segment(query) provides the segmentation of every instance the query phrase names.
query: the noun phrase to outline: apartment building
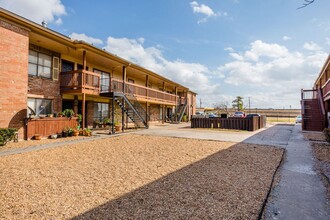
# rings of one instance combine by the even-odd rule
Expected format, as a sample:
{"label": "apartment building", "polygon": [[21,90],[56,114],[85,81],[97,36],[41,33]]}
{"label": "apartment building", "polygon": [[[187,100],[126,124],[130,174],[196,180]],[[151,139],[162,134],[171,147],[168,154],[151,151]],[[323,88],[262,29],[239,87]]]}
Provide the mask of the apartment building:
{"label": "apartment building", "polygon": [[180,121],[185,114],[188,119],[195,113],[196,103],[196,94],[188,88],[149,70],[85,42],[73,40],[68,37],[1,8],[0,9],[0,122],[0,127],[13,127],[19,129],[20,137],[30,138],[26,134],[27,118],[34,116],[55,114],[67,109],[73,109],[75,113],[82,114],[82,127],[95,127],[95,121],[101,121],[109,117],[112,125],[116,122],[121,122],[123,130],[132,124],[136,127],[147,127],[152,122]]}
{"label": "apartment building", "polygon": [[325,128],[330,127],[330,54],[324,64],[316,80],[312,89],[305,90],[301,90],[301,102],[302,124],[302,129],[312,131],[321,131]]}

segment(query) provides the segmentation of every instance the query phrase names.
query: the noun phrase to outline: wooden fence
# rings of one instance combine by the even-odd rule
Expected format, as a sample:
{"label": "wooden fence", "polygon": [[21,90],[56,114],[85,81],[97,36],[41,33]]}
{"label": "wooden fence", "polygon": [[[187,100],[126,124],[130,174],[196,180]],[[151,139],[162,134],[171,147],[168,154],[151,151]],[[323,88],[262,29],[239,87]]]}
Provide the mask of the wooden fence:
{"label": "wooden fence", "polygon": [[52,134],[56,134],[60,132],[62,132],[63,129],[67,127],[73,128],[77,128],[78,123],[77,121],[77,117],[74,117],[70,119],[66,117],[61,117],[53,118],[45,117],[47,118],[39,119],[26,119],[26,128],[25,139],[29,139],[33,138],[36,134],[40,134],[43,137],[47,137],[51,135]]}
{"label": "wooden fence", "polygon": [[211,128],[230,129],[241,130],[254,131],[259,129],[265,127],[266,123],[266,116],[254,116],[256,117],[246,118],[192,118],[191,121],[191,128]]}

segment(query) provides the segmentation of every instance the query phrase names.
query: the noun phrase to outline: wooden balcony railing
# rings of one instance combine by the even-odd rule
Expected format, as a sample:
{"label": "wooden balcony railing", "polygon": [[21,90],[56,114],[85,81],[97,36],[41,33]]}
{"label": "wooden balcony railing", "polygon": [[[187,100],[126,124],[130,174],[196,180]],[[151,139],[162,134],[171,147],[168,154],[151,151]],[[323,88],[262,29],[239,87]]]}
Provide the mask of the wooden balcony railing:
{"label": "wooden balcony railing", "polygon": [[153,102],[168,103],[175,105],[183,98],[172,94],[154,89],[139,85],[133,83],[125,82],[125,92],[124,89],[124,84],[122,80],[111,78],[111,80],[107,79],[101,79],[101,75],[97,73],[92,72],[83,70],[74,70],[76,71],[62,72],[61,75],[61,93],[84,93],[98,95],[102,92],[124,92],[129,95],[133,95],[139,100],[141,100]]}
{"label": "wooden balcony railing", "polygon": [[322,87],[322,89],[323,97],[327,97],[330,93],[330,78],[329,81],[328,79]]}
{"label": "wooden balcony railing", "polygon": [[61,74],[61,92],[64,93],[82,93],[93,94],[98,95],[100,92],[100,74],[84,70],[73,70],[75,71],[63,72]]}

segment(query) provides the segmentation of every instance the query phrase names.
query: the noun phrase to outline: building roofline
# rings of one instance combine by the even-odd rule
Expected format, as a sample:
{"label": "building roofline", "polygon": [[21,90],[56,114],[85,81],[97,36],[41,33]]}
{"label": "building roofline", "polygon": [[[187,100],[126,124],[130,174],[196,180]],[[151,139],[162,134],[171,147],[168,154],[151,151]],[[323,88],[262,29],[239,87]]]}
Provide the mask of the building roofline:
{"label": "building roofline", "polygon": [[130,66],[141,71],[172,84],[173,84],[181,88],[186,89],[193,93],[195,92],[190,91],[189,88],[182,85],[173,81],[154,72],[120,57],[105,50],[97,47],[91,44],[81,40],[74,40],[67,36],[51,29],[50,29],[28,19],[0,7],[0,17],[3,17],[5,19],[18,24],[26,28],[30,31],[45,35],[46,32],[48,35],[53,36],[53,39],[58,41],[59,39],[68,46],[75,48],[79,48],[89,50],[114,60],[127,66]]}
{"label": "building roofline", "polygon": [[328,67],[330,63],[330,54],[329,54],[319,74],[314,84],[314,88],[315,86],[319,81],[323,75],[323,74]]}

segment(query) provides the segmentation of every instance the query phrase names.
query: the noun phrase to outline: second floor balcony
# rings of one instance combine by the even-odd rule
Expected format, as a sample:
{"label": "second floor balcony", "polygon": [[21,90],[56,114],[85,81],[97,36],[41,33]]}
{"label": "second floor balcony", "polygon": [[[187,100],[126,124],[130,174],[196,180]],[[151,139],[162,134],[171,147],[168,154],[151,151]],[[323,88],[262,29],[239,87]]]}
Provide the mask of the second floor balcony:
{"label": "second floor balcony", "polygon": [[121,80],[113,78],[103,78],[100,74],[84,70],[73,70],[75,71],[63,72],[62,71],[60,79],[61,93],[64,94],[79,94],[84,93],[92,95],[100,95],[100,93],[117,92],[121,93],[122,92],[128,95],[134,95],[139,101],[146,102],[175,105],[180,101],[184,102],[183,98],[173,94],[166,92],[161,91],[140,85],[133,83],[125,82]]}

